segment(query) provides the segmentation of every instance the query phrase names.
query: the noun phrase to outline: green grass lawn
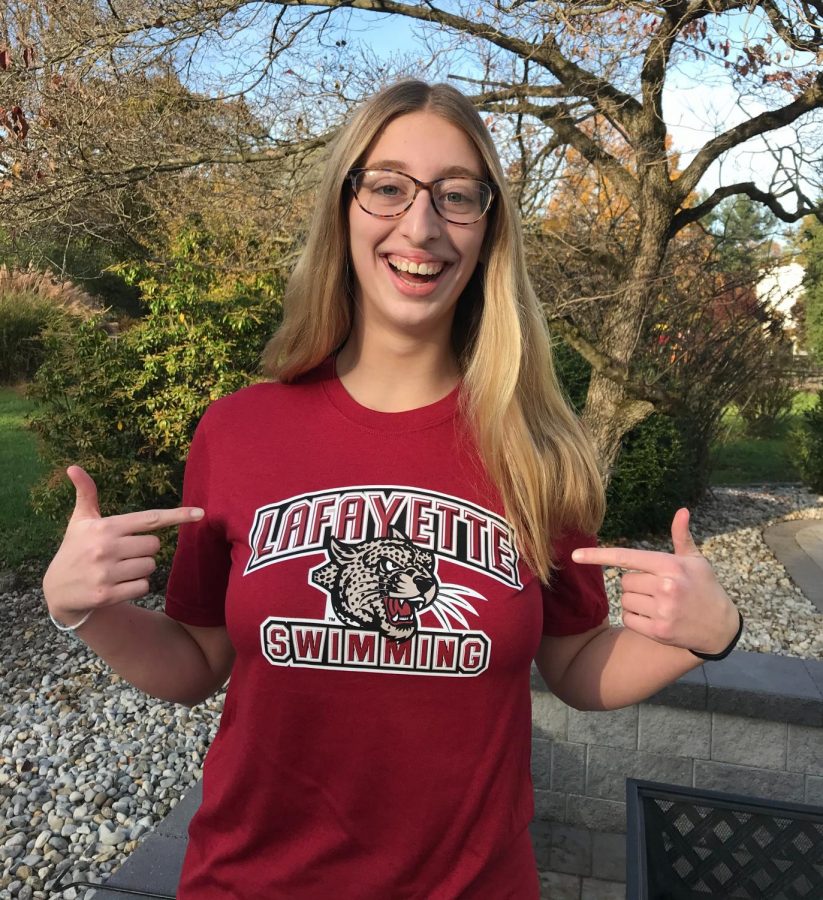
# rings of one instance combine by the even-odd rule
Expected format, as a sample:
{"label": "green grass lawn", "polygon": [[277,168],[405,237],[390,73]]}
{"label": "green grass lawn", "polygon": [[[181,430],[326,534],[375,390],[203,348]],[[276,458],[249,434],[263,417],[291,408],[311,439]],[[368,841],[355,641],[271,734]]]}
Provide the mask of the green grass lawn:
{"label": "green grass lawn", "polygon": [[47,560],[56,548],[59,529],[52,523],[34,514],[29,503],[29,489],[46,471],[37,454],[35,438],[25,426],[26,417],[35,407],[20,389],[0,387],[0,567],[18,570],[26,565]]}
{"label": "green grass lawn", "polygon": [[711,458],[712,462],[711,483],[715,485],[726,485],[800,481],[800,476],[793,464],[788,439],[789,432],[800,413],[814,402],[815,393],[798,393],[795,398],[791,415],[776,426],[771,436],[758,438],[750,437],[745,434],[745,423],[736,408],[732,406],[725,412],[720,435],[712,449]]}

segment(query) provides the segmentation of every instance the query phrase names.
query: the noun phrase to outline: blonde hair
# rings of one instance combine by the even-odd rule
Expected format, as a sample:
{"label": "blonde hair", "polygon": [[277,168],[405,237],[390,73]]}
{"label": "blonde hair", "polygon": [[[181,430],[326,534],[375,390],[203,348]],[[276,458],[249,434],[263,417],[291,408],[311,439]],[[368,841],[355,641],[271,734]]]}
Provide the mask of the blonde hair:
{"label": "blonde hair", "polygon": [[461,403],[486,470],[499,491],[520,552],[536,574],[547,582],[553,565],[552,546],[559,534],[575,528],[593,534],[600,527],[606,502],[593,447],[563,395],[554,370],[548,329],[527,271],[520,224],[493,141],[472,103],[452,86],[408,80],[385,89],[364,103],[338,136],[325,170],[304,251],[290,278],[284,298],[285,320],[264,351],[264,372],[286,383],[318,365],[347,340],[352,324],[352,287],[348,253],[346,173],[358,165],[380,132],[395,116],[426,110],[459,127],[476,146],[498,191],[490,212],[479,266],[458,302],[452,339],[462,374]]}

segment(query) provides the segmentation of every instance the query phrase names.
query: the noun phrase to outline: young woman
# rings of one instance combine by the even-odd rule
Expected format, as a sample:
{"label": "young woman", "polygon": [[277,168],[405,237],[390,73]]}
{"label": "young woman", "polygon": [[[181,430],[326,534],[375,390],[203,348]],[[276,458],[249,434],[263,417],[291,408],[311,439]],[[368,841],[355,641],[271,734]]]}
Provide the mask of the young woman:
{"label": "young woman", "polygon": [[[672,523],[675,554],[592,548],[604,506],[594,454],[557,388],[544,321],[526,272],[519,227],[492,140],[470,103],[452,87],[407,81],[385,90],[364,105],[340,135],[328,164],[305,250],[287,289],[285,322],[265,352],[266,381],[212,404],[197,429],[187,466],[183,508],[100,518],[93,481],[77,466],[69,469],[78,500],[65,540],[43,583],[51,615],[80,636],[125,679],[158,697],[193,705],[231,678],[220,726],[204,766],[204,802],[194,818],[178,897],[217,900],[225,898],[537,898],[539,886],[527,828],[533,812],[530,776],[530,665],[534,659],[552,691],[576,708],[601,709],[637,703],[701,662],[694,652],[719,653],[739,630],[739,616],[690,539],[685,509]],[[146,530],[182,525],[163,615],[128,603],[146,593],[158,542]],[[623,628],[610,628],[600,564],[625,566]]]}

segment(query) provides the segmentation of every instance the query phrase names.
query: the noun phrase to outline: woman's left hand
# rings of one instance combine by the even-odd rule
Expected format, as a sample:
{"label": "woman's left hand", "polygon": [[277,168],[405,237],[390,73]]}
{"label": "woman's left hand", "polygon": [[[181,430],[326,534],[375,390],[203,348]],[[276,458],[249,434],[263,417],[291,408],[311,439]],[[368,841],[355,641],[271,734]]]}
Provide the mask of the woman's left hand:
{"label": "woman's left hand", "polygon": [[674,554],[625,548],[579,548],[572,553],[572,559],[577,563],[613,566],[630,570],[622,575],[622,617],[625,627],[661,643],[709,654],[719,653],[726,649],[738,630],[739,620],[736,608],[718,581],[709,563],[696,546],[689,531],[689,510],[682,508],[675,513],[671,528]]}

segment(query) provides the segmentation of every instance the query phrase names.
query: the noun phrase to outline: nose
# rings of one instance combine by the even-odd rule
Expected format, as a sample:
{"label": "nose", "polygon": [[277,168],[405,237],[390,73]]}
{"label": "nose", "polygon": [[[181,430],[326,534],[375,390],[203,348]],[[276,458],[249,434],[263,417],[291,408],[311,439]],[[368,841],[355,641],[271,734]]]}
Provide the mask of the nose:
{"label": "nose", "polygon": [[428,189],[423,188],[418,193],[411,207],[405,212],[400,221],[400,228],[401,234],[414,244],[420,246],[439,237],[441,232],[441,220],[434,208],[432,197]]}

